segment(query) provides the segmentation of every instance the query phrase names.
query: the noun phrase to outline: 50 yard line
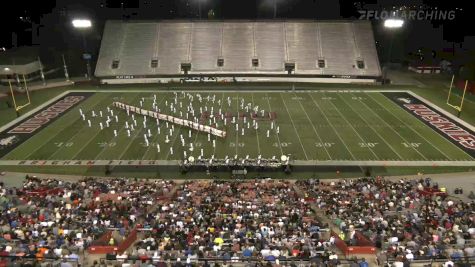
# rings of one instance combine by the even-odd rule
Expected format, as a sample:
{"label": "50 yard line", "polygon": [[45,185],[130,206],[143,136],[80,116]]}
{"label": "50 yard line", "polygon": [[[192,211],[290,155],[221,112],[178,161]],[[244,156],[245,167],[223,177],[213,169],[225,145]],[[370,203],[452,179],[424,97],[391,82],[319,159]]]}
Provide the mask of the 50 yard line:
{"label": "50 yard line", "polygon": [[[284,155],[283,149],[282,148],[280,139],[279,134],[274,135],[276,136],[279,146],[281,153],[281,155]],[[266,91],[266,97],[269,109],[269,112],[273,111],[272,110],[269,99],[268,93]],[[279,92],[278,94],[280,94]]]}
{"label": "50 yard line", "polygon": [[[256,133],[256,136],[258,148],[258,154],[261,155],[261,151],[260,147],[259,136],[258,131],[259,130],[255,129]],[[252,105],[254,108],[254,93],[251,93]]]}

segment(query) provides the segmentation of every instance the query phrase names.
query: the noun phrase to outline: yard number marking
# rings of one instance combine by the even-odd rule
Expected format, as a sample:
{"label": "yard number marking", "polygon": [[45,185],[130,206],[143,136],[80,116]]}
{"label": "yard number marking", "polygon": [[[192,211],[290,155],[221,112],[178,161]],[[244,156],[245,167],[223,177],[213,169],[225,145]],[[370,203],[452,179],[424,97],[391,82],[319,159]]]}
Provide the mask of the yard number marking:
{"label": "yard number marking", "polygon": [[421,144],[422,143],[418,143],[410,142],[411,143],[405,142],[403,142],[401,143],[405,146],[403,147],[410,148],[418,148]]}
{"label": "yard number marking", "polygon": [[74,144],[74,142],[58,142],[54,143],[55,146],[59,148],[64,147],[72,147]]}
{"label": "yard number marking", "polygon": [[[245,146],[245,143],[239,142],[241,143],[237,143],[237,146],[242,148],[243,147]],[[236,143],[232,142],[230,142],[229,146],[232,147],[236,147]]]}
{"label": "yard number marking", "polygon": [[112,147],[116,146],[116,142],[100,142],[96,144],[100,145],[98,146],[103,148],[108,147]]}
{"label": "yard number marking", "polygon": [[359,146],[363,148],[373,148],[380,143],[359,143]]}
{"label": "yard number marking", "polygon": [[315,146],[319,148],[323,148],[324,147],[328,148],[333,146],[334,145],[336,144],[334,143],[325,142],[323,143],[315,143]]}

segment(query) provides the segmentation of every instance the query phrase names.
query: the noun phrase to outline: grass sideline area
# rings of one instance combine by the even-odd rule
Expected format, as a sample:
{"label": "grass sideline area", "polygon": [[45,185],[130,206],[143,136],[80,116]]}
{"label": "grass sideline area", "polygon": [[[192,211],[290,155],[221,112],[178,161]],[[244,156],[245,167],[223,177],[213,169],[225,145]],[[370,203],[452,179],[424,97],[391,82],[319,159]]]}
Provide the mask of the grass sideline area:
{"label": "grass sideline area", "polygon": [[[41,90],[30,91],[31,104],[20,110],[20,115],[24,114],[34,109],[40,105],[60,94],[75,87],[67,86],[69,87],[58,87]],[[13,106],[13,103],[9,93],[8,92],[8,96],[0,97],[0,125],[2,126],[13,120],[17,118],[17,115],[14,108],[12,107],[8,107],[7,100]],[[14,94],[18,105],[20,105],[27,102],[27,97],[25,93],[18,93]]]}
{"label": "grass sideline area", "polygon": [[[168,169],[158,168],[142,170],[138,167],[117,169],[113,169],[110,173],[106,173],[103,166],[90,167],[74,166],[2,166],[0,170],[7,172],[50,174],[72,175],[96,177],[132,177],[154,179],[218,179],[226,179],[237,178],[229,172],[211,172],[209,175],[203,172],[196,172],[180,173],[178,168]],[[247,176],[242,176],[242,178],[257,178],[288,179],[302,179],[317,178],[322,179],[349,178],[360,177],[366,174],[364,169],[355,169],[351,171],[344,171],[339,168],[327,168],[323,169],[316,169],[312,171],[301,171],[288,174],[281,171],[269,172],[248,172]],[[371,176],[395,176],[418,175],[416,174],[426,175],[444,173],[473,172],[475,168],[467,167],[432,167],[373,167],[370,171]]]}
{"label": "grass sideline area", "polygon": [[[295,160],[310,161],[472,161],[473,157],[459,148],[392,101],[388,93],[349,91],[318,91],[276,92],[272,91],[202,92],[180,93],[162,92],[107,91],[103,90],[93,94],[43,129],[34,133],[29,139],[4,156],[4,160],[183,160],[189,156],[221,159],[235,156],[256,158],[260,155],[267,158],[289,155]],[[199,119],[202,124],[216,127],[227,132],[226,138],[219,138],[180,126],[162,122],[158,125],[153,118],[148,118],[135,114],[135,130],[126,129],[126,125],[132,125],[134,116],[127,116],[126,111],[113,108],[111,103],[118,101],[152,111],[153,97],[164,114],[183,118],[192,104],[197,114],[189,120]],[[251,119],[253,111],[246,111],[245,106],[257,107],[258,118]],[[84,112],[91,125],[80,117],[80,109]],[[111,116],[110,127],[106,127],[106,114]],[[411,97],[404,93],[393,92],[399,100],[399,95]],[[179,97],[180,102],[176,102],[172,112],[170,108]],[[170,134],[172,126],[178,130]],[[148,136],[149,144],[145,141],[144,136]],[[255,121],[258,129],[253,128]],[[111,114],[106,108],[112,108]],[[97,116],[91,117],[93,111]]]}
{"label": "grass sideline area", "polygon": [[[311,89],[317,91],[311,95],[319,95],[318,91],[328,89],[377,90],[397,89],[410,90],[423,97],[429,100],[433,103],[453,114],[457,113],[446,105],[445,102],[448,90],[444,85],[445,80],[437,81],[431,86],[420,87],[406,86],[378,86],[346,85],[324,84],[311,85],[305,84],[296,86],[297,92],[279,93],[272,93],[274,96],[288,94],[294,95],[293,98],[302,94],[298,90],[307,90]],[[386,147],[376,153],[372,153],[374,157],[380,157],[386,159],[391,159],[391,156],[386,153],[391,150],[393,158],[398,150],[394,148],[394,144],[390,142],[388,143],[385,137],[385,133],[379,131],[378,126],[373,124],[370,127],[362,125],[377,119],[377,110],[369,111],[371,107],[359,104],[356,106],[351,103],[352,98],[361,96],[353,94],[349,98],[338,96],[338,100],[341,105],[338,109],[343,112],[342,117],[346,117],[349,122],[359,121],[367,132],[361,132],[364,140],[368,134],[372,134],[372,138],[380,140],[380,147]],[[241,84],[235,85],[231,84],[227,85],[206,84],[194,85],[178,85],[165,85],[123,86],[110,86],[104,87],[100,86],[101,91],[111,89],[125,92],[120,95],[126,95],[125,91],[136,90],[147,91],[141,96],[131,96],[134,94],[126,93],[133,98],[144,97],[149,97],[152,92],[157,91],[157,87],[161,90],[167,90],[174,89],[181,90],[193,88],[200,91],[204,88],[210,88],[214,90],[245,90],[251,88],[257,88],[281,90],[290,90],[289,85],[263,85]],[[293,119],[297,118],[301,122],[295,122],[296,125],[304,125],[301,131],[297,129],[291,120],[287,119],[285,123],[289,123],[285,128],[291,131],[294,126],[294,132],[301,132],[308,135],[306,138],[298,135],[289,134],[289,139],[295,140],[300,138],[305,140],[317,139],[313,136],[309,136],[309,132],[315,132],[311,129],[316,128],[315,119],[311,114],[311,107],[307,104],[301,103],[310,100],[307,96],[297,99],[288,99],[281,96],[282,100],[281,104],[276,103],[271,105],[279,106],[280,112],[284,112],[285,108],[282,104],[288,101],[296,102],[286,108],[295,109],[301,104],[303,112],[293,114],[294,111],[287,110],[288,117]],[[418,172],[429,173],[468,171],[472,171],[471,167],[438,167],[434,166],[432,167],[380,167],[372,169],[372,173],[382,175],[396,175],[413,174]],[[41,167],[13,166],[5,166],[0,169],[8,171],[21,171],[49,173],[54,173],[87,174],[89,175],[93,173],[99,175],[104,175],[104,168],[96,167],[91,168],[71,167],[66,166],[50,168],[46,166]],[[26,112],[66,90],[89,89],[92,87],[82,86],[48,89],[33,92],[32,99],[32,105],[28,106],[22,113]],[[306,171],[299,172],[300,175],[310,177],[318,175],[322,178],[349,177],[353,177],[364,171],[363,169],[350,171],[340,171],[336,168],[324,170]],[[150,177],[155,177],[165,175],[174,177],[181,176],[185,179],[195,176],[195,174],[177,175],[176,170],[147,171],[147,172],[132,170],[118,170],[114,171],[114,175],[119,175],[130,174],[131,176]],[[465,103],[465,107],[463,112],[461,118],[472,125],[475,124],[475,106],[469,103],[475,99],[471,94],[466,99],[468,103]],[[5,98],[0,98],[0,105],[3,104],[0,110],[0,124],[4,124],[10,121],[16,117],[14,110],[6,108],[6,104],[4,104]],[[325,152],[332,148],[321,145],[319,154],[307,153],[307,157],[309,157],[321,160],[325,160],[325,153],[330,157],[335,154]],[[260,144],[263,146],[270,146],[275,153],[268,153],[269,155],[274,154],[279,155],[278,150],[282,148],[282,144],[280,140],[279,142]],[[299,141],[301,152],[293,151],[289,154],[297,155],[302,158],[305,153],[302,153],[308,145],[315,145],[314,143],[309,144],[305,141]],[[433,139],[441,137],[427,127],[423,127],[418,123],[422,129],[426,128],[427,134],[434,134],[434,136],[430,135],[429,139],[431,143]],[[109,154],[102,152],[110,148],[98,147],[100,148],[94,148],[91,156],[97,155],[97,149],[102,156]],[[140,146],[140,142],[128,146],[134,149],[137,155],[141,155],[141,151],[136,148]],[[41,154],[38,150],[44,152],[50,150],[43,146],[37,150],[34,147],[36,155]],[[250,141],[244,141],[245,144],[250,143],[251,151],[256,149],[256,145]],[[272,176],[284,176],[281,178],[290,178],[282,173],[271,173]],[[230,176],[230,173],[211,173],[212,176],[216,175],[223,176]],[[372,114],[372,117],[365,117],[360,114],[365,111]],[[425,156],[427,160],[434,159],[441,159],[438,157],[431,158],[431,153],[429,153]],[[421,155],[427,152],[418,153],[414,151],[414,154],[418,154],[420,158],[406,159],[409,160],[422,159]],[[244,97],[246,101],[252,101],[252,96],[258,93],[254,93],[249,96]],[[58,121],[65,120],[64,117],[69,114],[73,114],[74,110],[62,116]],[[92,149],[84,149],[84,152],[77,151],[74,153],[85,154]],[[146,151],[147,158],[155,158],[155,156]],[[197,140],[201,139],[205,142],[206,135],[202,136],[197,136]],[[341,151],[342,146],[335,146],[335,152]],[[328,125],[319,125],[323,127],[331,128],[330,124],[335,124],[329,121]],[[68,131],[77,131],[78,127],[72,127]],[[345,153],[348,155],[340,155],[349,159],[351,153]],[[435,151],[439,145],[435,144],[431,148]],[[361,159],[371,154],[369,153],[363,153]],[[256,176],[265,176],[268,174],[255,173]],[[233,144],[238,147],[241,142],[237,141]],[[183,156],[177,156],[183,152],[176,153],[177,159],[179,159]],[[473,160],[473,158],[461,158],[461,160]],[[117,151],[109,153],[110,155],[117,155]],[[387,112],[397,111],[397,108],[393,107],[395,109],[386,111]],[[453,144],[443,144],[441,145],[449,147]],[[227,94],[234,96],[232,92],[223,94],[223,96]],[[349,125],[341,125],[345,127],[355,128]],[[203,177],[203,174],[197,174],[196,177]],[[334,108],[336,111],[336,107],[327,106],[328,109]],[[57,138],[66,136],[56,134]],[[305,122],[302,121],[306,121],[307,131],[305,131]],[[333,137],[335,137],[335,128],[333,131]],[[265,131],[260,134],[265,136]],[[407,142],[410,143],[422,143],[420,142]],[[407,118],[410,120],[416,120],[413,118]],[[66,144],[65,142],[53,142],[60,143]],[[99,142],[88,142],[91,143],[101,143]],[[366,148],[369,152],[372,149]],[[252,139],[257,139],[254,135]],[[229,146],[231,142],[225,144]],[[393,148],[388,150],[388,146]],[[222,93],[216,93],[218,96]],[[320,111],[320,116],[322,115],[322,111]],[[330,130],[330,133],[328,137],[332,135]],[[347,148],[348,151],[353,148]],[[98,90],[98,87],[93,88]],[[56,151],[52,154],[57,154]],[[137,103],[130,103],[137,105]],[[353,115],[349,113],[358,114]],[[39,134],[37,133],[33,138]],[[239,139],[239,132],[237,134]],[[112,99],[114,96],[110,96]],[[264,99],[258,100],[263,101]],[[50,127],[49,125],[46,129]],[[111,132],[110,130],[109,137]]]}

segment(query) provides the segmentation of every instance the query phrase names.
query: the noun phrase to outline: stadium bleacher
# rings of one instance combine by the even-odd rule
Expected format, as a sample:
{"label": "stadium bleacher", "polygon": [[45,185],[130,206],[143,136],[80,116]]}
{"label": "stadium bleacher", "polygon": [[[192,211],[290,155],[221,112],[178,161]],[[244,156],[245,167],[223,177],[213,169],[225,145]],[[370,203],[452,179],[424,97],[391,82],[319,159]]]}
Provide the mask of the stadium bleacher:
{"label": "stadium bleacher", "polygon": [[350,22],[341,21],[329,22],[303,21],[282,21],[278,22],[256,21],[180,21],[138,22],[107,21],[105,28],[95,73],[98,78],[108,78],[127,75],[144,77],[177,76],[183,75],[182,64],[191,64],[190,75],[221,75],[280,76],[284,77],[288,74],[284,65],[293,64],[296,68],[291,72],[299,77],[356,78],[376,79],[381,76],[371,25],[367,22],[354,21]]}
{"label": "stadium bleacher", "polygon": [[[176,182],[159,180],[105,179],[89,178],[74,182],[51,179],[30,178],[26,179],[21,188],[9,188],[0,183],[1,216],[0,223],[0,263],[28,258],[55,261],[70,261],[88,266],[90,258],[100,250],[112,249],[109,259],[121,263],[130,260],[154,263],[182,260],[194,263],[206,259],[210,261],[252,262],[302,261],[329,266],[336,266],[342,248],[377,248],[386,252],[384,261],[403,262],[439,260],[452,261],[473,260],[475,235],[473,221],[474,204],[434,194],[422,194],[422,189],[431,187],[431,192],[437,192],[437,185],[427,180],[404,180],[391,182],[381,178],[367,178],[334,182],[323,182],[312,180],[294,182],[282,180],[210,181],[201,180]],[[383,212],[393,214],[384,219],[380,217]],[[330,237],[328,230],[339,232]],[[348,208],[357,212],[351,214]]]}

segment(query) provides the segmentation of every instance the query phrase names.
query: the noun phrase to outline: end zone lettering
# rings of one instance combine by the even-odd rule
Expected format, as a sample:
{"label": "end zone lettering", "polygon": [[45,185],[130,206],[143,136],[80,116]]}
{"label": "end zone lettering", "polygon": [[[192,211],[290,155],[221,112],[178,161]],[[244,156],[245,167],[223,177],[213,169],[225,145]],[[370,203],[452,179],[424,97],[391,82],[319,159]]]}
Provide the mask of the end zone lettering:
{"label": "end zone lettering", "polygon": [[55,118],[62,113],[66,111],[77,103],[81,101],[86,97],[83,96],[68,96],[63,99],[59,101],[33,117],[22,123],[7,133],[25,134],[29,134],[40,128],[42,126],[48,123],[51,119]]}
{"label": "end zone lettering", "polygon": [[404,108],[405,107],[432,125],[447,136],[454,140],[464,147],[475,151],[475,136],[455,124],[443,116],[437,113],[430,109],[426,106],[422,104],[404,104]]}

